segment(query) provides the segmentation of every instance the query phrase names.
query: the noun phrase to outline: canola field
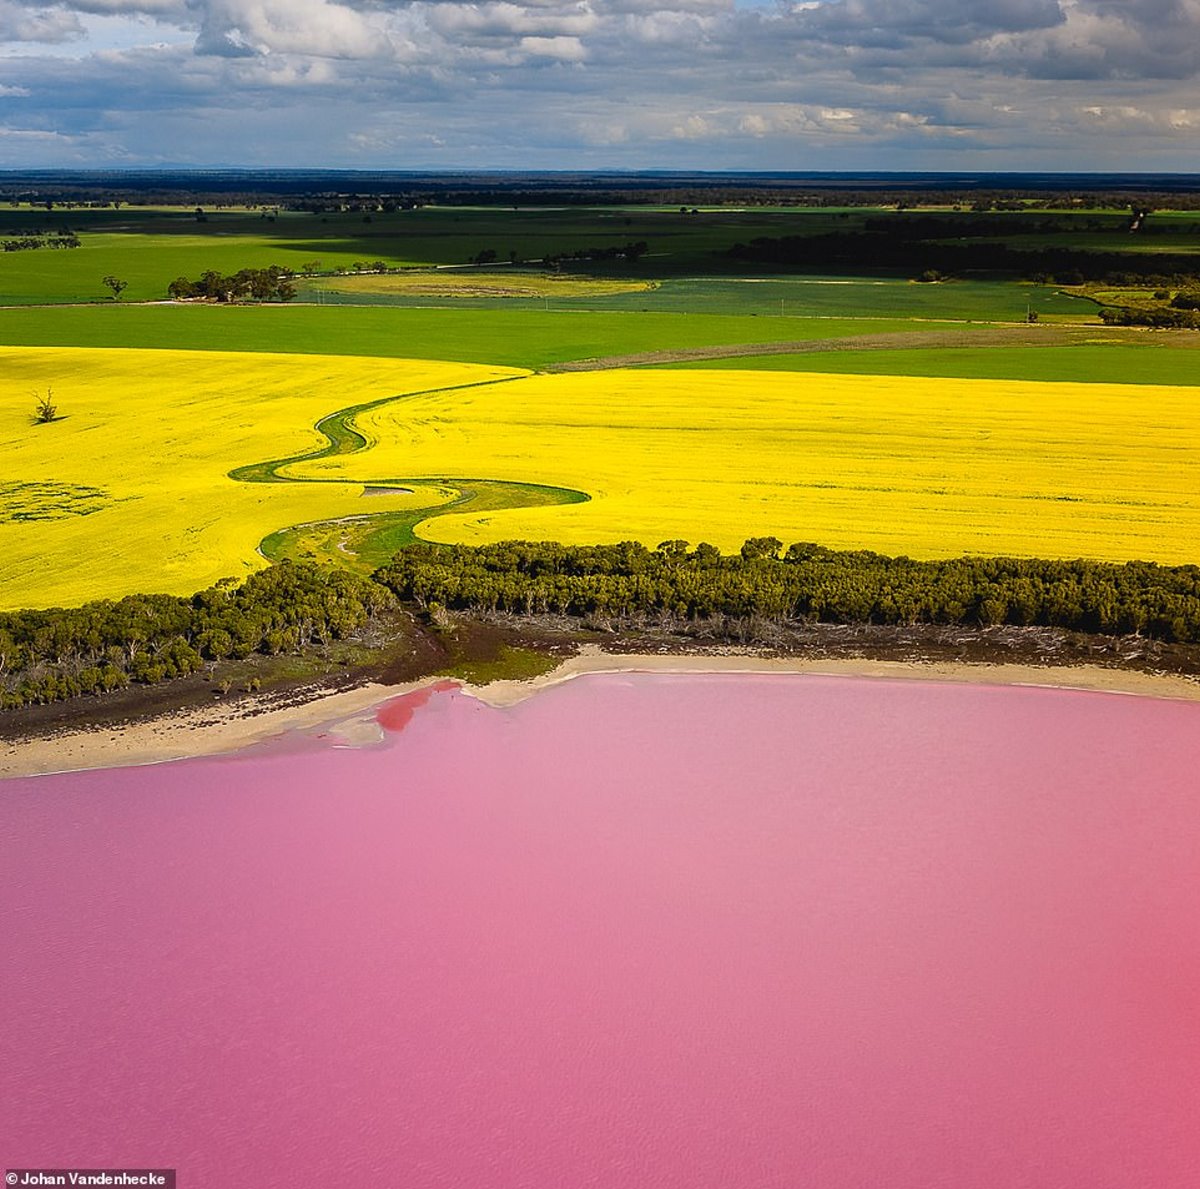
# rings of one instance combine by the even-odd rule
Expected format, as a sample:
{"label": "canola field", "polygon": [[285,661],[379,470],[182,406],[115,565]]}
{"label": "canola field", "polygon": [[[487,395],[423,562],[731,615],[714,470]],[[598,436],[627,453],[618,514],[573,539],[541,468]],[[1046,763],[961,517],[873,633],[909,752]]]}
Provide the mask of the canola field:
{"label": "canola field", "polygon": [[[185,594],[264,565],[259,542],[286,527],[405,512],[424,539],[476,543],[516,537],[583,543],[680,538],[735,550],[746,537],[762,535],[925,558],[978,554],[1200,562],[1200,407],[1194,388],[740,371],[613,371],[550,375],[479,365],[362,357],[70,348],[0,348],[0,608],[47,607],[136,592]],[[515,488],[472,495],[467,478],[582,491],[588,500],[564,505]],[[50,389],[62,419],[35,425],[35,399]]]}
{"label": "canola field", "polygon": [[652,546],[665,539],[706,540],[728,550],[755,535],[928,558],[974,554],[1200,562],[1200,404],[1192,388],[714,370],[679,372],[627,370],[548,376],[462,392],[419,396],[364,413],[355,423],[377,444],[369,452],[296,465],[289,474],[341,478],[393,475],[477,476],[576,487],[592,497],[587,503],[471,514],[468,509],[425,521],[416,532],[428,540],[473,543],[520,537],[588,544],[636,538]]}
{"label": "canola field", "polygon": [[[341,407],[406,392],[521,374],[498,368],[373,358],[59,348],[0,348],[0,609],[68,605],[135,592],[189,594],[227,576],[240,577],[266,564],[256,547],[267,534],[289,524],[442,502],[448,496],[437,489],[363,498],[362,484],[281,484],[236,482],[226,473],[235,467],[319,447],[326,439],[313,428],[319,419]],[[50,388],[62,420],[34,425],[35,403]]]}

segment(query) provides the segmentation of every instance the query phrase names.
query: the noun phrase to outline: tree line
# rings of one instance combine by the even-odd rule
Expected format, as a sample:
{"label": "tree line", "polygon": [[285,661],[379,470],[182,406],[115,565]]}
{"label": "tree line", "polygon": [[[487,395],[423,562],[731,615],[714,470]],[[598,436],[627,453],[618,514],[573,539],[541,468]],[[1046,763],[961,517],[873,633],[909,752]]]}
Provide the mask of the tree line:
{"label": "tree line", "polygon": [[163,169],[136,172],[108,171],[49,176],[45,171],[7,171],[0,185],[0,199],[70,207],[139,204],[279,205],[285,198],[293,209],[367,209],[419,205],[433,201],[441,205],[519,205],[633,203],[675,206],[718,203],[853,206],[957,204],[984,209],[1113,209],[1139,202],[1160,208],[1199,209],[1200,199],[1193,178],[1186,175],[1097,175],[1086,179],[1063,174],[1034,177],[983,175],[970,182],[960,177],[932,178],[877,177],[868,184],[849,178],[740,173],[734,177],[711,173],[626,175],[599,173],[588,175],[517,173],[506,175],[355,171],[352,176],[335,171],[207,171],[201,176],[191,171]]}
{"label": "tree line", "polygon": [[81,241],[75,233],[70,231],[48,233],[28,233],[0,240],[0,248],[5,252],[36,250],[44,248],[59,249],[69,249],[81,247]]}
{"label": "tree line", "polygon": [[414,544],[374,575],[401,599],[419,606],[531,615],[548,613],[613,621],[725,618],[857,624],[990,626],[999,624],[1052,627],[1106,635],[1140,634],[1170,642],[1200,643],[1200,565],[1169,567],[1146,562],[1114,563],[980,557],[928,562],[861,551],[837,551],[804,542],[784,549],[777,538],[753,538],[735,555],[724,555],[712,545],[668,541],[651,550],[636,542],[583,547],[544,542],[513,541],[478,547]]}
{"label": "tree line", "polygon": [[1141,326],[1162,329],[1200,329],[1200,315],[1190,309],[1174,307],[1173,305],[1144,308],[1127,306],[1104,306],[1099,311],[1099,317],[1106,325],[1125,326]]}
{"label": "tree line", "polygon": [[914,274],[931,269],[950,276],[967,272],[997,272],[1026,277],[1055,278],[1059,284],[1081,284],[1088,280],[1120,284],[1159,284],[1171,280],[1194,284],[1197,266],[1196,256],[1182,253],[1157,253],[1142,256],[1126,252],[1105,252],[1074,249],[1066,246],[1021,249],[997,242],[940,243],[903,234],[899,218],[891,231],[833,233],[810,236],[761,237],[731,246],[727,255],[739,261],[804,270],[820,271],[832,268],[904,270]]}
{"label": "tree line", "polygon": [[76,608],[0,613],[0,708],[9,709],[120,689],[132,683],[150,684],[193,673],[221,660],[299,651],[353,634],[395,601],[381,584],[343,571],[285,562],[251,576],[240,586],[228,579],[189,598],[161,595],[133,595],[114,601],[95,601]]}
{"label": "tree line", "polygon": [[973,213],[910,213],[865,219],[862,230],[871,233],[882,233],[910,240],[973,239],[991,239],[1035,234],[1040,235],[1074,236],[1108,234],[1114,239],[1128,238],[1135,223],[1139,238],[1193,237],[1200,232],[1200,224],[1175,220],[1147,222],[1152,211],[1137,203],[1129,213],[1087,216],[1046,211],[1033,211],[1019,205],[1010,217],[973,217]]}
{"label": "tree line", "polygon": [[610,628],[677,625],[703,620],[732,635],[755,622],[1050,627],[1109,636],[1138,634],[1167,642],[1200,644],[1200,567],[983,557],[928,561],[798,543],[786,549],[774,536],[748,539],[737,554],[724,554],[710,544],[668,540],[652,550],[637,542],[571,547],[551,542],[511,541],[478,547],[413,543],[368,578],[326,566],[285,562],[251,576],[239,586],[229,578],[191,597],[136,595],[71,608],[0,613],[0,709],[12,709],[183,677],[226,660],[305,651],[355,634],[381,613],[403,604],[437,615],[444,609],[525,616],[559,615]]}
{"label": "tree line", "polygon": [[649,251],[649,244],[645,241],[631,241],[622,245],[594,246],[544,255],[543,261],[546,265],[555,267],[564,262],[599,262],[621,260],[631,263],[636,263]]}
{"label": "tree line", "polygon": [[205,271],[196,281],[182,276],[168,286],[168,295],[175,300],[187,300],[202,299],[228,303],[250,300],[264,302],[288,302],[295,298],[297,291],[293,271],[277,264],[261,269],[248,268],[231,275],[222,274],[214,270]]}

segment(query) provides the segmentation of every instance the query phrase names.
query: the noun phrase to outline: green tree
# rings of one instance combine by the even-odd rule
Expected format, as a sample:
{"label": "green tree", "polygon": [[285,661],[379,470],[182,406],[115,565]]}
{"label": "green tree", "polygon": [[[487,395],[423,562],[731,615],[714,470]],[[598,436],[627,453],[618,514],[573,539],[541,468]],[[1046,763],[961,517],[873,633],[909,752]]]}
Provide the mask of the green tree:
{"label": "green tree", "polygon": [[740,552],[743,559],[748,561],[763,558],[776,558],[783,546],[783,542],[776,537],[760,537],[747,539],[741,548]]}

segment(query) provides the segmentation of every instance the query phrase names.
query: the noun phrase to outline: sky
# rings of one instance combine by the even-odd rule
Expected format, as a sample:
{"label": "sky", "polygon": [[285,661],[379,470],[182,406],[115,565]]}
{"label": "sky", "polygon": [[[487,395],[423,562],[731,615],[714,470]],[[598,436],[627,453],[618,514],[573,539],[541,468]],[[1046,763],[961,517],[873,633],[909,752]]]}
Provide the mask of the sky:
{"label": "sky", "polygon": [[479,0],[0,0],[0,168],[207,166],[433,169],[550,169],[1200,171],[1200,0]]}

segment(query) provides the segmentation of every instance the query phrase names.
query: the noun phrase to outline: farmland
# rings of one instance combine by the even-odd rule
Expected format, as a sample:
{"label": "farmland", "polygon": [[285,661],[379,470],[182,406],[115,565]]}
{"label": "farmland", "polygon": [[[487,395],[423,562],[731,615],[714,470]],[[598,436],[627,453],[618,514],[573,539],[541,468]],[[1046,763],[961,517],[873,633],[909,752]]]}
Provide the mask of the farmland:
{"label": "farmland", "polygon": [[[1143,256],[1160,269],[1164,259],[1200,252],[1200,221],[1193,214],[1164,212],[1150,220],[1143,236],[1132,240],[1126,231],[1128,213],[1010,212],[901,211],[883,207],[698,208],[505,206],[356,211],[204,208],[43,209],[26,206],[0,208],[0,239],[33,231],[76,234],[81,246],[68,251],[17,252],[0,254],[0,305],[108,301],[102,278],[113,274],[129,282],[124,301],[160,300],[176,277],[279,265],[300,273],[326,276],[379,262],[391,269],[465,264],[483,258],[535,267],[552,258],[570,260],[570,271],[623,281],[679,280],[678,301],[711,311],[714,300],[728,311],[759,296],[712,288],[723,279],[736,283],[748,275],[783,283],[796,271],[815,279],[908,281],[922,273],[928,257],[948,245],[1006,246],[1022,253],[1065,252],[1083,267],[1095,256],[1114,253],[1133,265]],[[922,316],[944,316],[951,303],[958,318],[1021,316],[1026,302],[1009,294],[1023,278],[980,275],[957,279],[950,300],[931,286],[920,300],[938,308]],[[746,262],[730,255],[736,246],[771,240],[814,245],[783,268],[767,254],[762,267],[747,272]],[[864,293],[794,293],[798,314],[810,303],[834,306],[823,313],[847,313],[838,303],[871,299]],[[1044,294],[1047,314],[1075,312],[1050,286]],[[636,262],[604,258],[632,243],[646,248]],[[888,265],[878,245],[910,245]],[[826,260],[844,261],[841,268],[822,267]],[[983,263],[969,266],[984,273],[995,266]]]}
{"label": "farmland", "polygon": [[355,423],[374,445],[367,453],[335,456],[286,468],[292,477],[366,481],[387,476],[476,476],[578,488],[592,497],[584,504],[475,513],[465,509],[426,522],[416,530],[425,539],[474,543],[512,538],[555,539],[571,543],[678,538],[731,548],[753,534],[926,558],[972,554],[1189,561],[1200,534],[1200,407],[1190,389],[950,380],[932,386],[921,378],[763,374],[743,371],[611,372],[527,378],[516,383],[416,396],[367,411]]}
{"label": "farmland", "polygon": [[[315,449],[325,442],[313,425],[338,405],[439,386],[476,382],[510,375],[505,369],[364,359],[255,355],[251,363],[237,354],[36,349],[0,351],[0,366],[6,382],[0,412],[0,607],[64,605],[140,591],[188,594],[225,576],[241,577],[266,563],[256,550],[261,539],[284,525],[363,512],[362,485],[261,484],[233,481],[226,472],[280,451]],[[435,503],[452,497],[432,484],[429,490],[372,497],[372,510],[384,511]],[[40,425],[33,424],[33,393],[51,389],[62,420]]]}
{"label": "farmland", "polygon": [[429,209],[367,214],[207,210],[200,222],[192,209],[36,210],[27,207],[0,211],[0,237],[32,229],[55,231],[70,228],[81,239],[81,247],[70,251],[10,253],[0,257],[0,304],[66,303],[107,299],[101,277],[115,273],[130,282],[124,300],[163,299],[167,285],[179,275],[197,275],[209,267],[222,271],[279,264],[299,271],[352,269],[355,263],[381,261],[390,267],[463,264],[491,249],[501,259],[541,260],[548,255],[615,246],[638,240],[652,241],[655,267],[685,272],[739,240],[778,226],[806,233],[842,224],[834,214],[716,212],[697,216],[670,211],[628,211],[605,209]]}
{"label": "farmland", "polygon": [[[538,377],[511,369],[364,358],[33,348],[5,350],[2,364],[20,392],[52,391],[63,420],[36,426],[29,399],[4,404],[6,517],[0,528],[3,605],[74,603],[145,588],[177,594],[261,566],[260,541],[269,557],[314,555],[347,562],[365,534],[374,565],[414,534],[428,539],[479,542],[521,536],[582,542],[679,537],[729,547],[754,534],[934,558],[973,553],[1186,561],[1200,532],[1200,411],[1187,389],[1128,385],[1041,384],[756,373],[751,371],[609,371]],[[284,526],[339,521],[350,526],[285,533]],[[359,411],[332,417],[347,398]]]}
{"label": "farmland", "polygon": [[513,269],[502,272],[490,272],[476,268],[436,270],[408,270],[398,273],[343,276],[325,279],[315,289],[319,297],[334,294],[365,298],[405,298],[418,299],[443,298],[537,300],[606,297],[616,294],[648,292],[653,286],[650,282],[543,273]]}
{"label": "farmland", "polygon": [[828,276],[783,278],[771,276],[676,278],[637,282],[606,278],[559,277],[522,270],[493,273],[457,268],[436,273],[415,270],[397,274],[322,279],[302,285],[302,298],[324,302],[410,306],[442,305],[453,308],[501,308],[522,301],[537,301],[561,311],[634,312],[832,320],[874,319],[925,322],[1024,322],[1032,309],[1043,321],[1097,322],[1097,304],[1084,298],[1063,293],[1051,285],[1021,284],[1006,280],[960,281],[925,284],[903,278]]}
{"label": "farmland", "polygon": [[[164,305],[45,307],[0,310],[0,344],[15,346],[70,346],[380,356],[480,363],[532,368],[595,357],[731,344],[753,344],[909,332],[914,324],[902,318],[845,319],[762,318],[739,315],[544,310],[539,308],[465,309],[396,309],[371,307]],[[961,329],[953,324],[922,323],[922,331]]]}
{"label": "farmland", "polygon": [[1200,336],[1151,343],[1113,336],[1103,345],[1085,341],[1069,346],[1015,344],[1001,348],[950,346],[865,350],[856,350],[850,342],[844,350],[674,362],[657,366],[679,369],[721,369],[810,372],[1026,380],[1042,382],[1105,383],[1200,386]]}
{"label": "farmland", "polygon": [[[1096,325],[1097,305],[1047,279],[983,272],[925,282],[867,259],[838,272],[790,262],[809,238],[826,257],[889,234],[916,260],[924,243],[1023,244],[1068,253],[1194,251],[1192,212],[1156,214],[1145,239],[1129,239],[1125,212],[902,212],[879,205],[837,207],[440,207],[302,212],[268,206],[0,209],[0,232],[72,230],[79,248],[4,252],[0,264],[0,606],[69,604],[141,590],[182,594],[289,556],[370,570],[413,539],[472,543],[522,536],[578,543],[679,538],[733,548],[753,534],[937,559],[966,553],[1193,562],[1200,533],[1196,334],[1154,334]],[[275,264],[305,272],[294,305],[159,303],[171,279]],[[788,245],[774,266],[735,258],[734,244]],[[52,392],[63,419],[34,426],[34,394]],[[118,302],[100,283],[110,273],[129,283]],[[631,241],[646,241],[646,253],[620,258]]]}

